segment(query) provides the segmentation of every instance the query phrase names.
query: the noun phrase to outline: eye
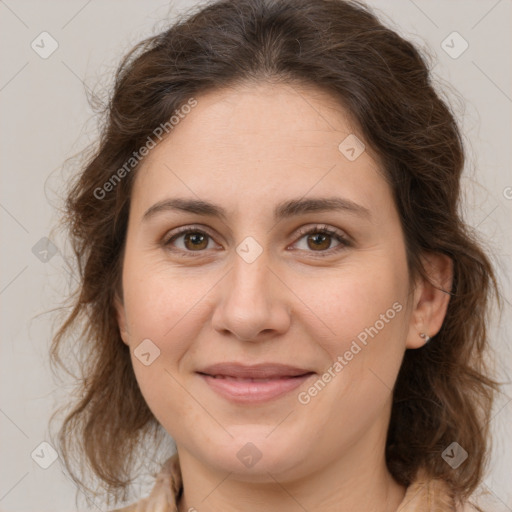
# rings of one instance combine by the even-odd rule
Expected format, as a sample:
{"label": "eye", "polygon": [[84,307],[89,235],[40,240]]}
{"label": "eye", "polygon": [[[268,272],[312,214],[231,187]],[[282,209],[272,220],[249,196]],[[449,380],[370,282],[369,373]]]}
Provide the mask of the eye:
{"label": "eye", "polygon": [[[312,252],[317,252],[319,256],[323,257],[338,252],[351,245],[347,237],[339,230],[323,225],[318,225],[308,228],[302,228],[298,233],[300,237],[299,241],[295,245],[303,245],[298,247],[301,250]],[[338,244],[332,247],[333,240]],[[304,243],[300,244],[300,242],[304,239]]]}
{"label": "eye", "polygon": [[192,227],[188,227],[180,230],[163,242],[165,247],[167,247],[172,250],[176,250],[188,255],[192,252],[202,252],[203,250],[212,248],[210,242],[213,242],[212,237],[206,232],[200,229]]}

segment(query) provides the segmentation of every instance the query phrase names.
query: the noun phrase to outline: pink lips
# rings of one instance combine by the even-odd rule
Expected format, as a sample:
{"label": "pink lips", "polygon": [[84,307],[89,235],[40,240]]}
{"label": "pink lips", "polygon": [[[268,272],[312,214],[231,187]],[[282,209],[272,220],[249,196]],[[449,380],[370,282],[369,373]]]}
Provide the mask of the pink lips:
{"label": "pink lips", "polygon": [[196,372],[203,378],[210,388],[222,396],[237,403],[253,404],[277,398],[297,388],[315,373],[309,370],[280,364],[260,364],[247,366],[236,363],[219,363],[205,368]]}

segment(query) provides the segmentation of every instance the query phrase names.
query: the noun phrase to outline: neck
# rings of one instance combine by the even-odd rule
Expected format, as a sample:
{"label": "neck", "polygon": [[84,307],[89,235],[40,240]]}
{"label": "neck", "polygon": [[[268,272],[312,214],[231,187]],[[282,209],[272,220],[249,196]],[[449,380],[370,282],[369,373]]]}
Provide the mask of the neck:
{"label": "neck", "polygon": [[404,498],[405,489],[394,480],[386,467],[383,446],[382,431],[377,430],[372,436],[372,432],[360,438],[343,456],[301,478],[283,481],[267,473],[266,481],[248,482],[234,474],[221,471],[217,468],[206,465],[184,449],[179,449],[180,465],[183,479],[184,491],[178,505],[178,512],[233,512],[242,510],[246,512],[286,510],[292,512],[303,512],[307,510],[318,512],[352,512],[356,511],[395,512]]}

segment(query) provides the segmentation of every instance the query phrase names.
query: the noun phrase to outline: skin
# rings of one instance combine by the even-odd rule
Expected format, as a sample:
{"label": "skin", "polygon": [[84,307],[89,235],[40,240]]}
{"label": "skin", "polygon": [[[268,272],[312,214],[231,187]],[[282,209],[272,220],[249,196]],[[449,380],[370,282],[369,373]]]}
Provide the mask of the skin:
{"label": "skin", "polygon": [[[406,348],[415,349],[425,344],[421,331],[433,336],[441,326],[450,297],[422,278],[409,279],[402,228],[390,189],[369,146],[355,161],[349,161],[337,147],[350,133],[365,141],[343,108],[329,95],[312,87],[262,84],[243,85],[198,96],[198,104],[146,158],[138,171],[132,194],[122,277],[123,296],[116,301],[120,331],[124,342],[130,346],[135,374],[148,407],[177,444],[185,492],[179,504],[180,512],[193,508],[202,512],[273,510],[329,512],[364,510],[395,512],[406,490],[394,481],[386,467],[384,449],[391,408],[392,390]],[[360,332],[375,324],[397,302],[403,307],[308,404],[299,403],[298,394],[312,386],[310,382],[284,396],[259,405],[238,405],[216,394],[195,372],[209,364],[233,360],[247,363],[278,362],[310,369],[320,376],[347,351]],[[272,216],[275,206],[288,199],[344,197],[368,210],[367,216],[349,211],[326,211],[303,213],[276,222]],[[159,201],[178,197],[208,201],[226,208],[226,219],[175,210],[162,210],[143,220],[144,213]],[[433,283],[449,288],[451,281],[450,259],[433,253],[424,260]],[[314,235],[298,235],[299,228],[314,228],[318,225],[336,229],[350,241],[347,246],[332,236],[320,244]],[[161,353],[149,366],[142,365],[133,352],[143,339],[151,339]],[[184,234],[165,246],[178,227],[193,226],[209,234],[198,249]],[[256,240],[263,252],[250,264],[235,249],[249,236]],[[249,442],[258,448],[262,458],[250,468],[241,463],[236,453]]]}

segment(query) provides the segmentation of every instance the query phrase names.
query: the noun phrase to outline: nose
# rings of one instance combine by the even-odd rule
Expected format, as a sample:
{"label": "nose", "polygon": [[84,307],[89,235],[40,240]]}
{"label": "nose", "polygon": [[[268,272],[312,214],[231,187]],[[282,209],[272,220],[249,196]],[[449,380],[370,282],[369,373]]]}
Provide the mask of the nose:
{"label": "nose", "polygon": [[212,320],[213,328],[224,335],[230,334],[242,341],[250,341],[255,342],[262,341],[286,332],[289,328],[291,321],[291,293],[268,264],[268,260],[263,252],[252,264],[247,262],[242,258],[236,255],[233,267],[224,280]]}

